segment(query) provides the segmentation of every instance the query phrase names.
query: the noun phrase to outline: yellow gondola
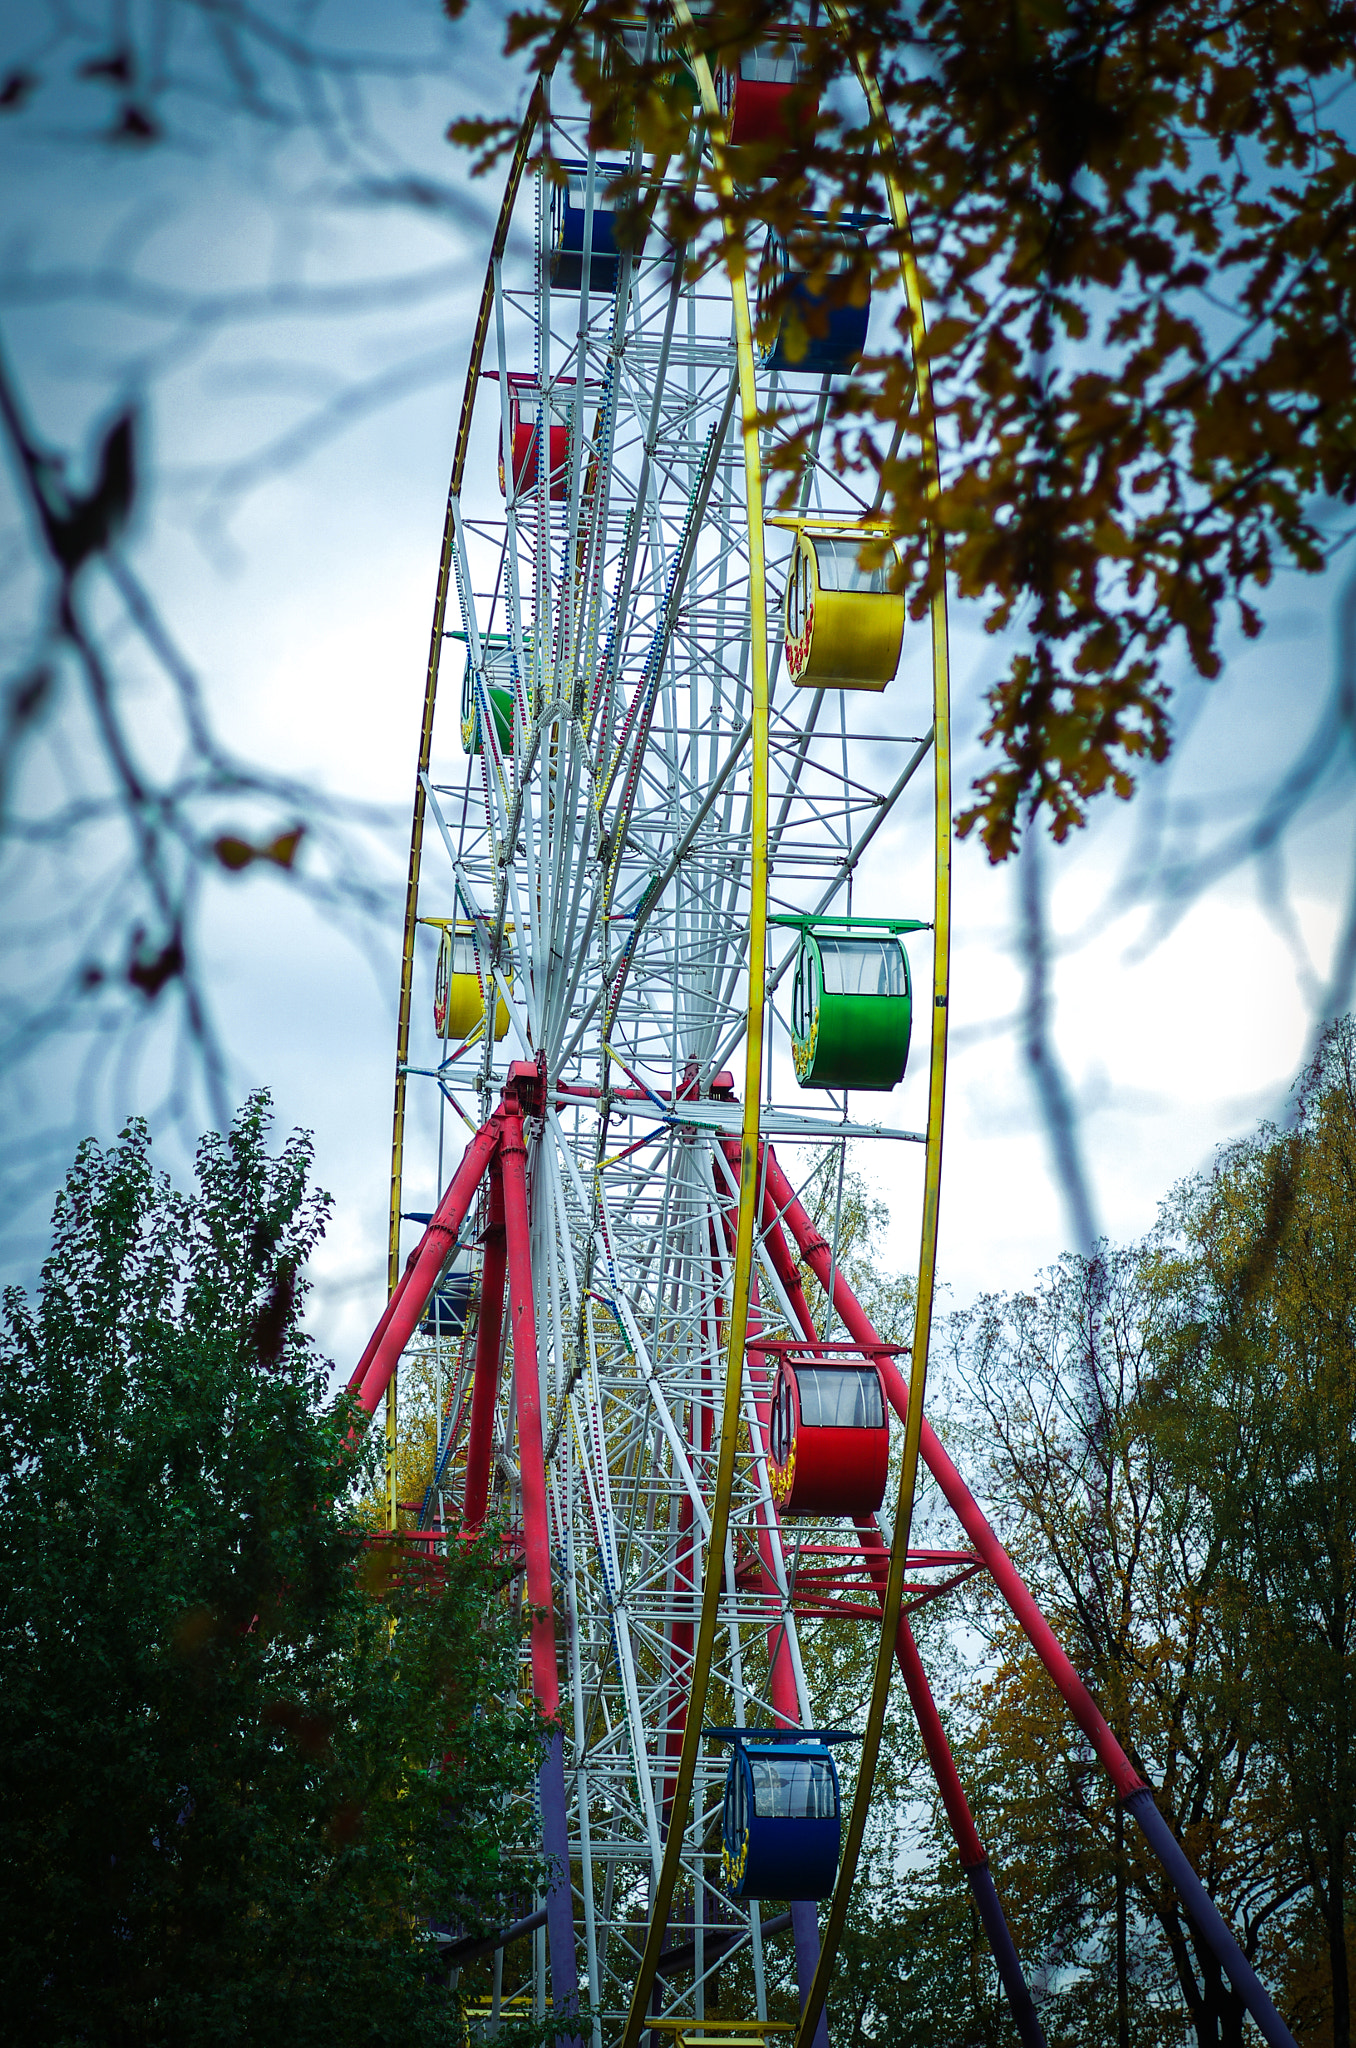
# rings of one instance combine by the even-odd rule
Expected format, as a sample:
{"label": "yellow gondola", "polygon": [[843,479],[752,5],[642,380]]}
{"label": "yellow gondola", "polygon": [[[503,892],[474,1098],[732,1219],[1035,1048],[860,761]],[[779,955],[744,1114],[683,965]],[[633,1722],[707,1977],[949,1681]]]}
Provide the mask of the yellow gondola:
{"label": "yellow gondola", "polygon": [[[456,1044],[469,1037],[481,1023],[485,1009],[477,967],[471,923],[460,922],[455,926],[442,924],[433,1004],[435,1029],[439,1038]],[[507,1034],[509,1010],[501,994],[495,1002],[494,1037],[497,1043]],[[505,979],[512,981],[511,969],[505,965]]]}
{"label": "yellow gondola", "polygon": [[[796,543],[789,569],[785,606],[785,653],[788,676],[799,687],[881,691],[894,678],[900,657],[906,612],[904,592],[890,588],[899,550],[878,525],[850,524],[819,531],[797,524]],[[865,545],[887,541],[882,561],[862,568],[859,558]]]}

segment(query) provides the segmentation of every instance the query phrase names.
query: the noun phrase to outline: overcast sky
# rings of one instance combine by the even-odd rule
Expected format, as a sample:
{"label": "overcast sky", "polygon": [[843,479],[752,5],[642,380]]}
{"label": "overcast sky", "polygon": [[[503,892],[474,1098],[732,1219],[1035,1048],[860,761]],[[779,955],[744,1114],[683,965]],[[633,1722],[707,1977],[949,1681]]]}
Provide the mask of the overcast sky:
{"label": "overcast sky", "polygon": [[[426,75],[378,80],[340,142],[232,111],[206,53],[194,60],[203,91],[177,98],[168,140],[137,153],[94,140],[119,103],[107,83],[70,81],[88,47],[48,49],[13,0],[0,14],[0,66],[29,65],[44,85],[0,130],[0,337],[35,419],[52,445],[80,449],[120,394],[144,398],[154,470],[130,553],[199,677],[220,730],[242,753],[318,788],[384,807],[388,823],[359,842],[387,911],[363,927],[342,928],[260,873],[213,881],[204,911],[212,994],[232,1058],[231,1092],[267,1083],[283,1123],[309,1126],[336,1217],[317,1267],[316,1329],[340,1366],[358,1351],[382,1298],[399,917],[419,714],[452,438],[496,192],[472,186],[442,134],[450,117],[512,94],[488,12],[451,27],[430,7],[320,10],[321,37],[419,61]],[[1044,856],[1057,950],[1056,1041],[1074,1093],[1100,1228],[1121,1240],[1147,1230],[1164,1193],[1283,1101],[1313,1031],[1352,872],[1352,764],[1342,757],[1269,865],[1241,864],[1181,901],[1164,886],[1164,853],[1203,855],[1243,827],[1299,754],[1332,684],[1336,579],[1278,578],[1260,643],[1229,637],[1225,676],[1207,687],[1182,672],[1176,756],[1131,806],[1103,803],[1090,830]],[[942,1206],[941,1275],[959,1304],[983,1289],[1023,1287],[1072,1240],[1021,1047],[1017,877],[968,844],[957,850],[952,1054]],[[58,1037],[7,1089],[8,1144],[17,1157],[39,1128],[111,1134],[128,1111],[156,1111],[165,1162],[182,1165],[182,1140],[164,1115],[167,1030],[130,1059],[89,1062],[85,1041]],[[109,281],[130,277],[216,302],[225,291],[386,280],[358,311],[304,306],[207,324],[154,313]],[[952,609],[958,792],[977,772],[984,691],[1006,659],[972,610]],[[28,658],[37,596],[9,471],[0,484],[1,652],[9,675]],[[42,972],[44,930],[60,927],[68,876],[11,848],[0,871],[10,939],[26,919],[24,973]],[[917,1151],[879,1146],[857,1162],[896,1208],[887,1255],[900,1266],[915,1260]],[[32,1277],[59,1163],[38,1151],[27,1199],[6,1217],[7,1273]],[[857,891],[856,908],[883,907],[927,851],[886,832]],[[142,736],[148,750],[171,741],[149,679]],[[61,722],[46,734],[38,780],[59,774]],[[890,693],[878,711],[911,731],[916,709]],[[911,1074],[895,1107],[908,1122],[922,1081]]]}

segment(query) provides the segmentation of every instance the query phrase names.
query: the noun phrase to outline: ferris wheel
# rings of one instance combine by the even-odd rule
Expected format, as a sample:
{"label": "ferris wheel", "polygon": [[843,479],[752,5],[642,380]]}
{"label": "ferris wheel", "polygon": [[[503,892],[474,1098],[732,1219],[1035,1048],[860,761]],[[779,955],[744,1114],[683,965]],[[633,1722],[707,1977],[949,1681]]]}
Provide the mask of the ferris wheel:
{"label": "ferris wheel", "polygon": [[[496,1520],[522,1566],[526,1681],[558,1727],[539,1780],[541,1840],[556,1882],[492,1944],[466,1943],[468,2019],[489,2031],[523,2004],[593,2042],[825,2040],[823,2006],[862,1843],[893,1666],[902,1674],[1022,2039],[1044,2039],[911,1633],[907,1612],[980,1570],[991,1571],[1154,1844],[1273,2041],[1289,2038],[923,1415],[938,1222],[949,995],[950,743],[945,582],[937,574],[929,625],[907,623],[889,518],[820,448],[833,392],[866,349],[873,309],[835,286],[869,245],[894,249],[915,359],[909,432],[938,473],[921,299],[894,147],[873,79],[860,73],[888,215],[816,217],[758,247],[677,247],[617,195],[665,167],[598,157],[561,81],[538,81],[512,159],[480,304],[454,452],[422,719],[403,953],[391,1194],[391,1298],[351,1381],[369,1414],[385,1403],[390,1526],[396,1527],[397,1372],[403,1357],[434,1361],[438,1424],[432,1483],[406,1510],[432,1543]],[[720,72],[682,0],[624,31],[647,62],[661,56],[706,137],[699,175],[717,203],[774,156],[789,108],[811,120],[790,18]],[[831,1186],[849,1139],[905,1148],[914,1161],[919,1251],[908,1341],[884,1342],[846,1284]],[[816,1633],[847,1622],[872,1645],[872,1693],[851,1727],[819,1678]],[[961,1524],[952,1550],[910,1544],[920,1454]],[[805,453],[790,510],[769,511],[766,479],[775,444],[793,435]],[[799,2026],[769,2019],[769,1988],[794,1958]]]}

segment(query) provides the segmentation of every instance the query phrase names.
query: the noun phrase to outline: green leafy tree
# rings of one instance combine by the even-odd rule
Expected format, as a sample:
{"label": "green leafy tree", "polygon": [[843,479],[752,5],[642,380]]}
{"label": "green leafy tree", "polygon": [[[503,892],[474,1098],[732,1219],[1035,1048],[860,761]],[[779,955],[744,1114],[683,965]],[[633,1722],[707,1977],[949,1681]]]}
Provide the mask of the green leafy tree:
{"label": "green leafy tree", "polygon": [[[1192,1266],[1164,1240],[1062,1261],[1029,1295],[988,1298],[956,1332],[965,1374],[975,1389],[972,1470],[987,1462],[993,1512],[1043,1609],[1132,1760],[1157,1789],[1157,1801],[1263,1975],[1277,1982],[1301,1884],[1272,1756],[1258,1721],[1252,1635],[1232,1596],[1216,1466],[1174,1455],[1197,1421],[1192,1391],[1180,1403],[1164,1399],[1163,1365],[1176,1357],[1184,1298],[1194,1300]],[[1116,1801],[1046,1674],[986,1584],[973,1610],[990,1643],[976,1711],[962,1716],[957,1749],[1011,1906],[1022,1953],[1052,1972],[1047,2021],[1053,2039],[1145,2042],[1178,2038],[1184,2005],[1200,2047],[1243,2040],[1244,2010]],[[1237,1472],[1248,1464],[1247,1429],[1235,1429],[1232,1444],[1212,1447]]]}
{"label": "green leafy tree", "polygon": [[301,1325],[305,1261],[323,1229],[329,1199],[309,1187],[310,1141],[296,1134],[273,1156],[267,1096],[253,1097],[226,1136],[201,1141],[195,1190],[180,1194],[152,1170],[144,1125],[131,1124],[113,1149],[83,1146],[60,1196],[36,1305],[8,1292],[0,1351],[0,1970],[7,2033],[35,2043],[430,2043],[464,2038],[433,1929],[500,1925],[541,1877],[513,1832],[537,1755],[534,1713],[516,1702],[515,1636],[496,1594],[491,1545],[427,1567],[364,1543],[342,1501],[353,1426],[348,1403],[326,1401],[326,1368]]}

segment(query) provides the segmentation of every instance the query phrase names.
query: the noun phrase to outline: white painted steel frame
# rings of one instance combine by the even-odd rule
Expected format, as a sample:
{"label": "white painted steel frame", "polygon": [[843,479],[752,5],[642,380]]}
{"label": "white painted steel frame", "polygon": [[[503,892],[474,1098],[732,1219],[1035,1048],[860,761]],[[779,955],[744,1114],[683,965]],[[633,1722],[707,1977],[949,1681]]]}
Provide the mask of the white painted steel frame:
{"label": "white painted steel frame", "polygon": [[[533,1276],[550,1461],[548,1492],[566,1687],[567,1781],[580,1965],[600,2045],[621,2030],[644,1936],[704,1564],[731,1280],[726,1226],[736,1194],[720,1139],[738,1128],[735,1105],[710,1094],[742,1040],[747,1002],[749,815],[749,560],[728,286],[716,265],[692,281],[656,233],[607,298],[588,290],[592,221],[605,184],[578,123],[555,113],[550,138],[556,156],[587,161],[584,282],[576,293],[549,289],[545,180],[525,182],[516,212],[532,229],[495,264],[492,325],[463,492],[453,500],[451,567],[473,676],[484,748],[462,758],[458,672],[445,692],[425,789],[438,831],[419,882],[422,915],[473,919],[479,975],[509,1011],[507,1039],[422,1053],[444,1087],[476,1092],[484,1121],[514,1060],[536,1062],[548,1082],[546,1113],[529,1128]],[[883,797],[869,765],[881,737],[853,735],[841,696],[774,689],[770,733],[773,908],[845,908],[858,859],[929,748],[925,733]],[[815,1716],[750,1384],[742,1405],[753,1456],[738,1465],[711,1699],[714,1720],[767,1722],[768,1627],[784,1630],[803,1716]],[[757,1907],[731,1906],[718,1885],[724,1751],[699,1765],[670,1944],[735,1931],[750,1951],[757,2015],[766,2017],[766,1976]],[[519,402],[541,424],[537,485],[514,490],[507,376],[529,368],[537,381]],[[501,750],[488,696],[483,650],[487,634],[506,635],[513,657],[513,742]],[[467,1350],[459,1344],[444,1418],[440,1502],[454,1517]],[[497,1426],[497,1506],[512,1521],[516,1476],[510,1356]],[[547,405],[569,418],[566,498],[548,498]],[[798,493],[801,506],[851,512],[851,493],[812,460]],[[702,2017],[713,1968],[665,1984],[665,2012]],[[765,1335],[786,1327],[787,1305],[769,1261],[760,1257]],[[761,1535],[769,1547],[777,1599],[737,1582]],[[802,380],[777,392],[822,427],[827,386]],[[830,1116],[806,1117],[804,1098],[780,1112],[795,1135],[838,1136]],[[545,1998],[545,1944],[536,1943],[531,1992]],[[770,641],[780,648],[778,578],[772,579]],[[509,495],[498,501],[493,472],[501,455]],[[429,1041],[416,1024],[409,1071]],[[787,963],[771,962],[770,994]]]}

